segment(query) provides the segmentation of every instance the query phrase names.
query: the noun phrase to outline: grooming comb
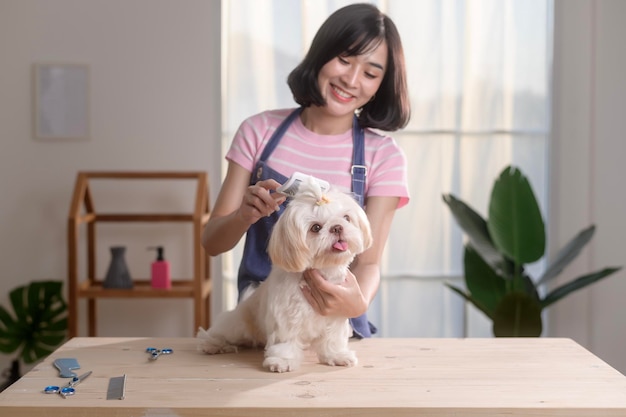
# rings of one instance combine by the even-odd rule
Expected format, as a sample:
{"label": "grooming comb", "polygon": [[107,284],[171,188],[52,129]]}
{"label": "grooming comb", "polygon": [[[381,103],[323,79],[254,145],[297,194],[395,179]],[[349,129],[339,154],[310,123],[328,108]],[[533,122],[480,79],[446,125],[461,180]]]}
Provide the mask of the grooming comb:
{"label": "grooming comb", "polygon": [[114,399],[123,400],[125,396],[125,390],[126,374],[122,375],[124,376],[114,377],[110,378],[107,391],[107,400],[112,400]]}
{"label": "grooming comb", "polygon": [[60,358],[53,361],[54,366],[58,369],[60,374],[59,376],[65,378],[72,378],[77,376],[77,374],[71,371],[74,369],[80,369],[80,365],[78,363],[77,359],[73,358]]}

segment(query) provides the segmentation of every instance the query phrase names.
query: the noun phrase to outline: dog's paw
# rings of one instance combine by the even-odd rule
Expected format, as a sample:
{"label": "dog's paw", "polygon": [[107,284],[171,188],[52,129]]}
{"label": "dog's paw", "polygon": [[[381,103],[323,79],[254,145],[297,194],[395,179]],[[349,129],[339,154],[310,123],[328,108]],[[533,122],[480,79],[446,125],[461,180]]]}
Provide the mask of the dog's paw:
{"label": "dog's paw", "polygon": [[278,373],[295,371],[299,366],[299,362],[293,359],[287,359],[273,356],[275,357],[266,357],[263,363],[263,366],[272,372],[278,372]]}
{"label": "dog's paw", "polygon": [[238,347],[234,345],[227,344],[221,343],[215,343],[208,341],[202,341],[198,343],[198,349],[203,352],[207,354],[235,353],[239,352],[238,351]]}
{"label": "dog's paw", "polygon": [[341,366],[352,367],[358,365],[358,359],[353,351],[345,350],[347,351],[338,352],[332,355],[333,356],[319,357],[320,361],[329,365],[334,366]]}
{"label": "dog's paw", "polygon": [[215,337],[210,334],[211,333],[201,328],[197,332],[198,345],[197,346],[198,350],[207,354],[233,353],[237,353],[237,346],[228,343],[222,338]]}

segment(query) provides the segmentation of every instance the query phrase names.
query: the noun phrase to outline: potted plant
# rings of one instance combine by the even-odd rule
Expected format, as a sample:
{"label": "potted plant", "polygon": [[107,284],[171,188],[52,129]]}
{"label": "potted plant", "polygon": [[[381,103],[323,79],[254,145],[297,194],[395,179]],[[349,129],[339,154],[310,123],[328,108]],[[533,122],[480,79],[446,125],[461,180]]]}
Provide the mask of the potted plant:
{"label": "potted plant", "polygon": [[519,168],[508,165],[493,184],[488,209],[488,218],[484,219],[475,210],[451,194],[443,194],[443,200],[450,209],[453,216],[468,237],[464,252],[464,275],[466,291],[447,283],[446,285],[485,314],[492,322],[494,336],[540,336],[542,332],[542,310],[571,293],[617,272],[622,267],[609,267],[582,276],[551,290],[545,295],[540,295],[539,287],[546,284],[561,273],[591,239],[595,230],[594,224],[583,230],[561,249],[538,279],[531,277],[526,270],[526,265],[539,260],[544,256],[546,248],[545,227],[532,187]]}
{"label": "potted plant", "polygon": [[9,295],[14,315],[0,305],[0,352],[10,354],[17,352],[17,356],[12,362],[11,368],[6,373],[7,381],[0,386],[0,392],[20,378],[20,360],[26,364],[30,364],[47,356],[60,344],[65,340],[67,331],[67,306],[62,294],[62,281],[35,281],[26,285],[20,286],[12,290]]}

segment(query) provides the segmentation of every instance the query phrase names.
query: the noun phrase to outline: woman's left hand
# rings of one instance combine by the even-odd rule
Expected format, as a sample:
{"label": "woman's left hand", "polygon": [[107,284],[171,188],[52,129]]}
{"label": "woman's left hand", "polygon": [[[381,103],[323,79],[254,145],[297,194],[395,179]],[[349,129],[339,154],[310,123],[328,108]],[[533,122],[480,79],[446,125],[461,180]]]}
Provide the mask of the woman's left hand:
{"label": "woman's left hand", "polygon": [[338,285],[330,283],[323,278],[319,271],[313,269],[309,269],[304,272],[303,276],[307,285],[302,288],[303,294],[309,303],[318,314],[325,316],[339,316],[351,318],[358,317],[367,311],[368,303],[361,291],[355,276],[348,270],[344,282]]}

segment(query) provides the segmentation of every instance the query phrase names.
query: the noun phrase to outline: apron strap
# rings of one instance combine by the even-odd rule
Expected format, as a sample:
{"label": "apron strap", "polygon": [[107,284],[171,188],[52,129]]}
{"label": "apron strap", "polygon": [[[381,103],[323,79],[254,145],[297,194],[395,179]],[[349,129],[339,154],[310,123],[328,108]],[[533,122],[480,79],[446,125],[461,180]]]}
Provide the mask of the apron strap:
{"label": "apron strap", "polygon": [[265,162],[278,145],[282,137],[291,124],[300,114],[304,109],[301,107],[292,112],[279,126],[275,131],[267,144],[264,149],[262,153],[259,162]]}
{"label": "apron strap", "polygon": [[355,114],[353,124],[353,159],[351,168],[352,184],[352,190],[362,208],[364,205],[365,189],[365,185],[367,173],[367,167],[365,166],[364,149],[364,132],[359,123]]}
{"label": "apron strap", "polygon": [[[359,204],[363,207],[365,202],[365,188],[367,172],[367,167],[365,166],[364,147],[364,131],[360,126],[355,114],[353,122],[353,157],[351,169],[352,183],[352,190]],[[359,339],[372,336],[377,330],[375,326],[367,320],[367,313],[358,317],[349,319],[353,332],[353,337]]]}

